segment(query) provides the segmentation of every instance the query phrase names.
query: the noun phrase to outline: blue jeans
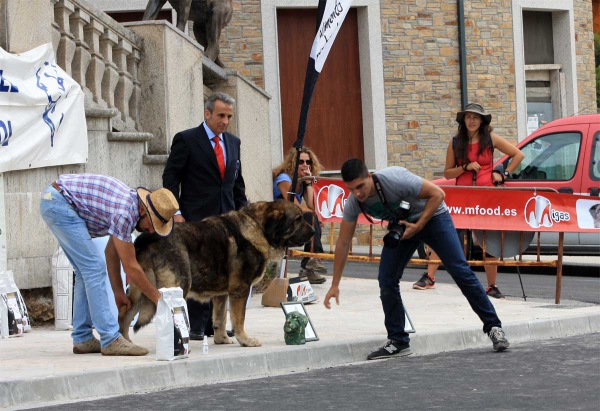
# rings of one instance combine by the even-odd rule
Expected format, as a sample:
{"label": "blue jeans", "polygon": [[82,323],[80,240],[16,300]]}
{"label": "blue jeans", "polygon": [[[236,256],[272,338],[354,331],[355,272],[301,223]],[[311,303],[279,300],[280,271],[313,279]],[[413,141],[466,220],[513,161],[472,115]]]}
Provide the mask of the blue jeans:
{"label": "blue jeans", "polygon": [[93,338],[92,324],[96,329],[99,335],[102,348],[106,347],[116,340],[120,335],[118,322],[110,311],[109,298],[105,284],[107,274],[106,265],[97,248],[93,243],[85,222],[77,213],[69,202],[54,187],[50,186],[45,190],[40,203],[40,209],[42,217],[58,240],[75,271],[75,280],[73,310],[73,329],[72,336],[74,344],[82,343]]}
{"label": "blue jeans", "polygon": [[404,269],[418,247],[422,242],[426,243],[438,254],[446,269],[467,299],[473,310],[479,317],[483,323],[483,331],[487,333],[493,327],[501,327],[501,323],[482,285],[473,272],[465,259],[460,241],[450,216],[448,212],[432,217],[422,230],[407,240],[402,240],[397,248],[390,248],[384,247],[381,256],[378,278],[380,289],[380,297],[382,302],[385,318],[385,324],[388,334],[388,339],[408,344],[410,339],[405,330],[405,312],[400,293],[399,282],[402,277]]}

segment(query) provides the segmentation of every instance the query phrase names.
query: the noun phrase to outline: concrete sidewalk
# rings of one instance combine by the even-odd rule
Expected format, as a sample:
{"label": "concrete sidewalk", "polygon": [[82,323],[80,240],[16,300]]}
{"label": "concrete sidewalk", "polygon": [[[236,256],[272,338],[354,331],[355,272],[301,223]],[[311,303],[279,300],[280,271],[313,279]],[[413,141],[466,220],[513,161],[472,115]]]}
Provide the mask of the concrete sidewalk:
{"label": "concrete sidewalk", "polygon": [[[260,306],[261,295],[254,296],[247,312],[246,329],[250,336],[258,338],[263,345],[257,348],[243,348],[236,344],[226,346],[213,344],[211,337],[208,356],[202,354],[201,342],[191,342],[192,353],[188,359],[169,362],[155,361],[154,329],[152,324],[132,337],[133,341],[148,348],[151,354],[144,357],[104,357],[100,354],[78,355],[71,354],[72,344],[69,332],[54,331],[48,328],[36,329],[20,338],[0,340],[0,407],[20,408],[52,403],[233,380],[282,374],[364,361],[368,353],[383,344],[386,337],[377,281],[345,278],[341,284],[341,304],[327,311],[321,303],[332,279],[328,276],[328,283],[313,286],[321,301],[305,306],[320,340],[300,346],[286,346],[283,337],[284,316],[281,309]],[[416,356],[477,347],[488,347],[491,355],[511,355],[493,353],[491,342],[481,330],[481,323],[455,285],[438,284],[435,289],[426,291],[412,290],[412,281],[401,283],[403,299],[417,332],[411,335],[411,345]],[[558,306],[550,299],[524,302],[518,299],[493,301],[514,351],[519,349],[519,342],[554,338],[600,331],[600,306],[565,300]]]}

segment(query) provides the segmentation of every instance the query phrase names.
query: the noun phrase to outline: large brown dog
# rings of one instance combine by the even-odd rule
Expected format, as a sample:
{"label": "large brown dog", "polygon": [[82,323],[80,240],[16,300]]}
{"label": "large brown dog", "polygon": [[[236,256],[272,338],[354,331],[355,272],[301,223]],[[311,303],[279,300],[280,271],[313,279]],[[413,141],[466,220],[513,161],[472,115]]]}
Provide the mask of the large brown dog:
{"label": "large brown dog", "polygon": [[[261,280],[268,260],[282,258],[285,246],[301,246],[312,238],[315,230],[304,220],[302,210],[295,204],[281,200],[273,202],[257,202],[237,211],[195,222],[176,224],[173,232],[167,239],[148,234],[141,235],[135,242],[137,259],[151,283],[158,287],[182,287],[185,298],[205,302],[212,298],[214,306],[213,312],[214,342],[219,345],[232,343],[226,333],[226,303],[229,295],[231,324],[241,346],[261,346],[260,341],[247,335],[244,328],[246,304],[251,285]],[[149,323],[156,313],[156,306],[131,283],[129,296],[132,302],[130,310],[119,315],[120,333],[129,340],[129,325],[139,311],[139,317],[134,328],[135,332]]]}

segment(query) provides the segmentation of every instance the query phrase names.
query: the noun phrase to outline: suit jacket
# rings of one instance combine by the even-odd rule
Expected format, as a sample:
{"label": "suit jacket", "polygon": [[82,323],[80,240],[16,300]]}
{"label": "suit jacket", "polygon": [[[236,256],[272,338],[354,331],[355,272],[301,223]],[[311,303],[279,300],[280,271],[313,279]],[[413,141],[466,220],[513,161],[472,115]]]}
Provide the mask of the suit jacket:
{"label": "suit jacket", "polygon": [[177,133],[173,140],[170,154],[163,175],[163,186],[171,191],[179,203],[181,213],[187,221],[199,221],[207,217],[221,214],[233,210],[237,210],[246,205],[245,187],[240,159],[240,148],[241,142],[239,138],[227,132],[223,133],[223,141],[225,145],[227,159],[225,177],[221,178],[214,149],[202,124],[200,126]]}

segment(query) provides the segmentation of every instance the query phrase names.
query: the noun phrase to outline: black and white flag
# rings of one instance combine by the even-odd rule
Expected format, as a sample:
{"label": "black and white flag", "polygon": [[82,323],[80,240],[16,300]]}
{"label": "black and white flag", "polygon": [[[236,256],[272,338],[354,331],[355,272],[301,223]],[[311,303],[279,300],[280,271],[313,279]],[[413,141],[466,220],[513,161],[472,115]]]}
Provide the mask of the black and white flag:
{"label": "black and white flag", "polygon": [[330,0],[322,3],[326,3],[320,21],[317,33],[310,54],[310,58],[314,60],[315,70],[319,73],[321,72],[326,59],[345,18],[352,4],[352,0]]}

